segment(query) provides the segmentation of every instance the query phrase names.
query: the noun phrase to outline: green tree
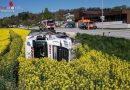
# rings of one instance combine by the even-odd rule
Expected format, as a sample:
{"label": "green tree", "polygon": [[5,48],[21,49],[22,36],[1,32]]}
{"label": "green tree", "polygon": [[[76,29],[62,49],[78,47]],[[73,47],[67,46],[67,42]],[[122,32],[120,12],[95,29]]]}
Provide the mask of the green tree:
{"label": "green tree", "polygon": [[61,21],[65,20],[64,15],[67,14],[65,10],[63,9],[59,9],[59,11],[55,12],[55,19]]}
{"label": "green tree", "polygon": [[49,8],[45,8],[44,12],[43,13],[43,19],[51,19],[53,15],[48,9]]}

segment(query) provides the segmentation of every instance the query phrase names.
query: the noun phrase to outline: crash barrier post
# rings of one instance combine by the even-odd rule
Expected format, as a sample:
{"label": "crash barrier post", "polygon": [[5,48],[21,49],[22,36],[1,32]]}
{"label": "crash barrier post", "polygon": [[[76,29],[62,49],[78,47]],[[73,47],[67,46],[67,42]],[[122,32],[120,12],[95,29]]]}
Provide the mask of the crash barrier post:
{"label": "crash barrier post", "polygon": [[103,36],[105,36],[105,32],[103,32]]}

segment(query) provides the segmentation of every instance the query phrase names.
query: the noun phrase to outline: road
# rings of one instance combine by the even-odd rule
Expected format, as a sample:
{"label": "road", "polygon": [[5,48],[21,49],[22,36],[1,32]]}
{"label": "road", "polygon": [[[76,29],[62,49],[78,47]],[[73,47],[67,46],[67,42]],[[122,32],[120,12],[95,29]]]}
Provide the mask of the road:
{"label": "road", "polygon": [[102,35],[103,37],[103,32],[105,36],[109,36],[121,38],[130,39],[130,29],[126,29],[114,30],[110,29],[112,30],[107,30],[103,29],[105,30],[100,29],[92,30],[81,30],[77,28],[56,28],[55,30],[58,32],[69,32],[70,33],[71,31],[72,34],[79,33],[84,33],[92,35]]}

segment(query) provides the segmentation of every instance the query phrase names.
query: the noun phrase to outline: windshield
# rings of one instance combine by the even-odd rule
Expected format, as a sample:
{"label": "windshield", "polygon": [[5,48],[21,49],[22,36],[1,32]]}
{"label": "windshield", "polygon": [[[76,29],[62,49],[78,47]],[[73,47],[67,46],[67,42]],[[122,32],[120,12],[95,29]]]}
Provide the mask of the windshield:
{"label": "windshield", "polygon": [[54,21],[47,21],[47,25],[49,26],[53,26],[55,24]]}
{"label": "windshield", "polygon": [[47,23],[54,23],[54,21],[47,21]]}

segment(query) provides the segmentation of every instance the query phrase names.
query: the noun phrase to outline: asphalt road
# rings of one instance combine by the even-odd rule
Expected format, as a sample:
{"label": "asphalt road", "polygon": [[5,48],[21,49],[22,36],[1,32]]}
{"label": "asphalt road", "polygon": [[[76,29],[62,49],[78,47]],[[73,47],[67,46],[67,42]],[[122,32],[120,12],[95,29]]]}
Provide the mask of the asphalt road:
{"label": "asphalt road", "polygon": [[100,29],[92,30],[81,30],[78,28],[56,28],[54,29],[58,32],[65,32],[74,33],[72,34],[77,33],[84,33],[92,35],[102,35],[103,37],[103,32],[105,36],[110,36],[114,37],[123,38],[130,39],[130,29],[126,29],[114,30],[110,29],[112,30],[109,30],[105,29],[107,30],[103,29],[105,30]]}

